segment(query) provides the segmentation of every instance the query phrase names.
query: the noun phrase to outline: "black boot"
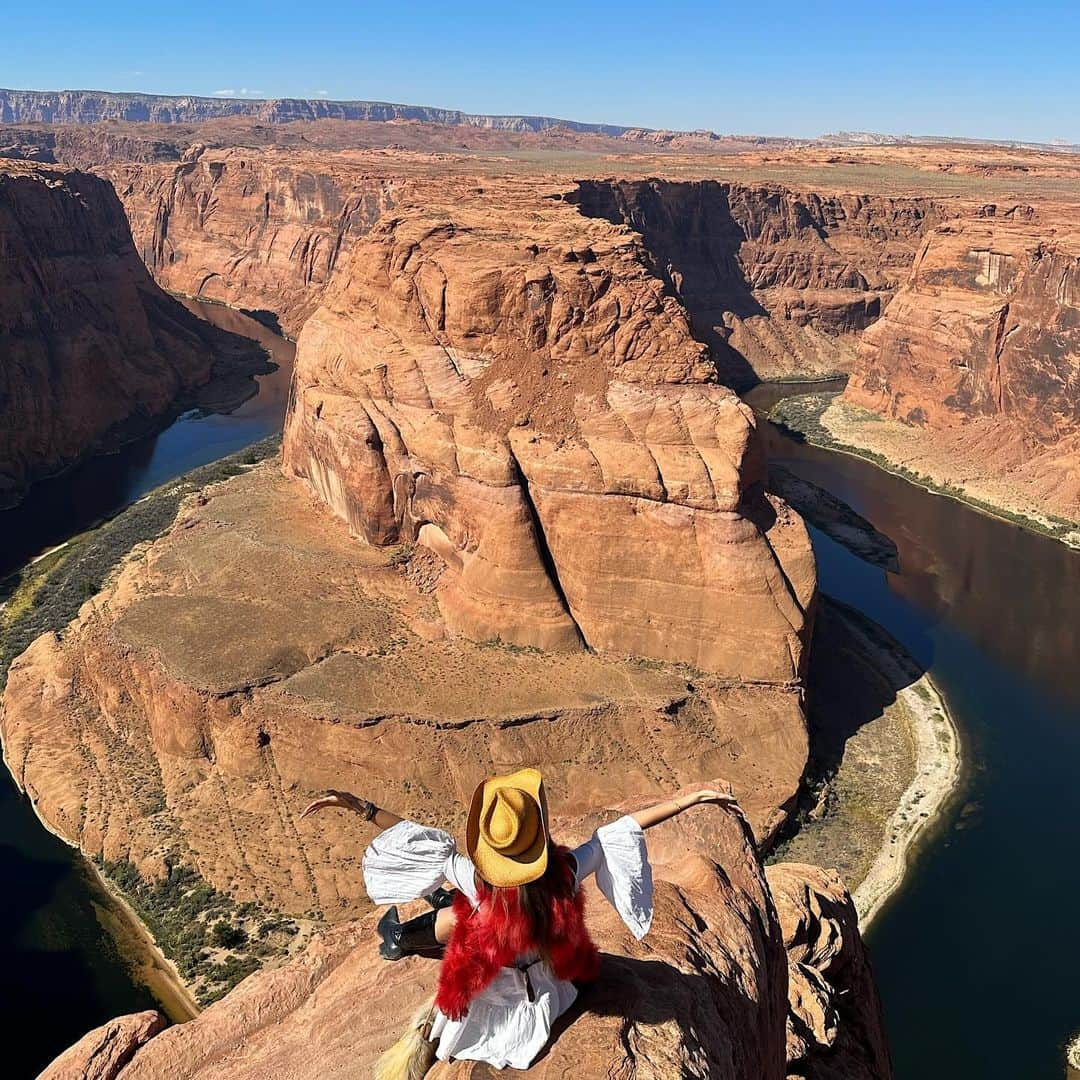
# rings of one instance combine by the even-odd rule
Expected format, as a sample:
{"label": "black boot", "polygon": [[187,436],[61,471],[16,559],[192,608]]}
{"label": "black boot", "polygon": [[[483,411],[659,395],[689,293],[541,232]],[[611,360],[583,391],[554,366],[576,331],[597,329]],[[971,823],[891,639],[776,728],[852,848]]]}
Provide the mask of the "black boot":
{"label": "black boot", "polygon": [[440,887],[424,898],[432,908],[436,911],[452,906],[454,899],[455,891]]}
{"label": "black boot", "polygon": [[404,923],[400,923],[397,906],[393,906],[386,912],[377,925],[377,932],[381,939],[379,950],[381,956],[387,960],[396,961],[407,955],[437,953],[442,947],[435,937],[435,923],[438,911],[427,912]]}

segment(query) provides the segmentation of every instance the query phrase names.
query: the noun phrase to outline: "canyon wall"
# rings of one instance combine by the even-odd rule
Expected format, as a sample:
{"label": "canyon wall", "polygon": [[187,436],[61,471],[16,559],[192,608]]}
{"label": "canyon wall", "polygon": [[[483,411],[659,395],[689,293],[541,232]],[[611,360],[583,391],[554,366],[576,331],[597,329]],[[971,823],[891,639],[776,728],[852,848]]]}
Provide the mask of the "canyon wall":
{"label": "canyon wall", "polygon": [[242,150],[209,150],[196,146],[185,149],[181,163],[102,165],[99,170],[111,180],[126,209],[138,250],[158,282],[168,290],[275,315],[286,334],[297,334],[350,245],[392,204],[401,179],[379,177],[358,164],[318,156]]}
{"label": "canyon wall", "polygon": [[30,480],[66,465],[89,451],[144,430],[216,375],[260,369],[263,365],[250,344],[208,327],[158,288],[137,256],[122,207],[108,183],[90,174],[12,161],[0,161],[0,503],[13,500]]}
{"label": "canyon wall", "polygon": [[[850,898],[834,875],[808,866],[781,864],[764,872],[737,811],[710,806],[661,825],[648,834],[656,882],[656,911],[652,929],[641,943],[632,940],[590,882],[586,888],[590,927],[603,955],[599,979],[584,989],[556,1039],[528,1074],[539,1077],[622,1075],[740,1080],[889,1080],[891,1070],[879,1006]],[[46,1069],[40,1080],[145,1080],[171,1076],[257,1080],[270,1076],[306,1078],[369,1076],[378,1055],[394,1042],[435,981],[436,963],[416,956],[391,965],[378,958],[372,917],[326,933],[298,959],[282,969],[256,975],[193,1021],[164,1030],[154,1012],[119,1018],[88,1034]],[[488,1075],[485,1065],[438,1062],[428,1075],[434,1080]],[[595,815],[557,825],[568,838],[584,837],[603,818]]]}
{"label": "canyon wall", "polygon": [[865,332],[844,400],[904,424],[909,455],[920,454],[930,475],[980,490],[993,484],[997,503],[1053,512],[1075,521],[1080,515],[1080,218],[1064,209],[989,206],[929,233],[905,283],[881,320]]}
{"label": "canyon wall", "polygon": [[0,126],[0,157],[59,164],[85,171],[93,171],[113,163],[132,162],[179,161],[188,139],[159,137],[141,126],[121,127],[114,125],[80,126],[12,126]]}
{"label": "canyon wall", "polygon": [[264,466],[186,505],[172,531],[133,559],[60,637],[44,634],[11,667],[0,720],[8,765],[50,826],[92,855],[130,862],[148,880],[187,865],[220,890],[293,914],[315,911],[334,921],[365,910],[356,861],[362,845],[346,823],[300,835],[294,820],[301,801],[324,787],[349,787],[409,813],[451,825],[481,776],[528,760],[550,771],[556,796],[571,814],[630,789],[661,794],[707,770],[729,776],[762,843],[773,838],[793,808],[808,751],[801,687],[815,596],[815,563],[802,519],[763,490],[764,467],[752,412],[716,380],[706,347],[691,337],[684,311],[654,272],[637,233],[579,213],[557,187],[444,181],[442,201],[399,203],[355,244],[302,331],[285,435],[284,477]]}
{"label": "canyon wall", "polygon": [[[801,195],[787,189],[700,182],[582,181],[568,197],[586,214],[639,230],[657,270],[689,311],[694,333],[711,348],[723,382],[736,388],[763,378],[832,374],[850,369],[857,332],[873,322],[908,272],[922,233],[945,214],[931,199]],[[129,215],[137,245],[155,276],[169,289],[277,312],[288,332],[296,334],[351,244],[408,189],[428,188],[437,200],[442,186],[402,162],[395,174],[350,160],[349,154],[314,154],[302,151],[185,149],[183,165],[116,164],[126,152],[149,157],[157,144],[129,148],[98,139],[91,145],[74,145],[70,136],[62,149],[86,161],[101,153],[100,171],[112,179]]]}
{"label": "canyon wall", "polygon": [[[359,819],[296,820],[303,803],[327,786],[352,789],[408,815],[458,831],[471,788],[485,775],[529,762],[546,770],[568,840],[592,830],[596,806],[636,805],[713,774],[729,780],[746,814],[713,808],[657,831],[658,923],[644,945],[629,944],[606,909],[592,905],[606,973],[537,1070],[555,1076],[588,1063],[654,1075],[884,1078],[890,1074],[880,1014],[850,899],[835,876],[809,867],[761,867],[757,849],[773,840],[793,809],[809,749],[801,693],[816,589],[813,555],[802,519],[766,491],[755,416],[721,381],[697,319],[714,286],[736,289],[726,268],[699,293],[686,286],[695,264],[675,249],[688,199],[709,204],[703,268],[719,258],[714,193],[664,192],[670,224],[658,230],[584,208],[572,185],[525,179],[429,179],[296,155],[190,147],[180,159],[102,164],[125,202],[139,246],[161,285],[271,314],[300,339],[281,471],[263,465],[187,500],[167,535],[133,553],[62,634],[45,633],[11,666],[0,712],[5,761],[47,825],[85,852],[151,883],[187,873],[238,903],[341,926],[326,932],[290,965],[252,978],[193,1023],[158,1034],[154,1016],[123,1018],[79,1043],[46,1075],[77,1076],[93,1062],[104,1076],[354,1074],[390,1043],[434,968],[414,959],[390,969],[376,961],[358,863],[368,834]],[[743,238],[732,258],[790,324],[845,337],[888,295],[891,278],[853,277],[837,240],[792,271],[793,247],[821,236],[792,195],[734,195]],[[886,252],[907,243],[853,202],[818,214],[849,217]],[[353,1008],[358,995],[373,1003],[359,1024]],[[432,1075],[473,1075],[463,1063]]]}
{"label": "canyon wall", "polygon": [[398,208],[362,239],[301,334],[285,441],[284,462],[368,543],[418,542],[446,564],[437,597],[449,625],[475,640],[492,639],[546,649],[590,648],[684,663],[733,678],[782,683],[800,678],[814,587],[812,556],[801,520],[763,495],[763,461],[751,410],[716,380],[707,348],[692,338],[683,307],[664,288],[635,232],[581,215],[553,192],[525,183],[481,192],[463,183],[453,199]]}
{"label": "canyon wall", "polygon": [[575,197],[585,214],[628,225],[641,234],[658,270],[687,308],[695,336],[711,347],[722,381],[738,389],[769,378],[809,378],[846,372],[852,367],[858,334],[877,319],[907,274],[923,234],[948,213],[930,198],[800,193],[780,186],[757,186],[709,181],[620,180],[582,182]]}

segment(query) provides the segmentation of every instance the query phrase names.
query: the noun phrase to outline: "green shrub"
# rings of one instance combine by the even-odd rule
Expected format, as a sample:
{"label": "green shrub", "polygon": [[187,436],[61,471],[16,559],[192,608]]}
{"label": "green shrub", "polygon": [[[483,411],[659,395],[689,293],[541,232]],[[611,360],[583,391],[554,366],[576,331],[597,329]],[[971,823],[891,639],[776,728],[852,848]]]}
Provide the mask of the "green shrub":
{"label": "green shrub", "polygon": [[243,929],[224,920],[219,920],[211,927],[210,938],[213,944],[219,947],[236,948],[246,944],[248,940],[248,935]]}

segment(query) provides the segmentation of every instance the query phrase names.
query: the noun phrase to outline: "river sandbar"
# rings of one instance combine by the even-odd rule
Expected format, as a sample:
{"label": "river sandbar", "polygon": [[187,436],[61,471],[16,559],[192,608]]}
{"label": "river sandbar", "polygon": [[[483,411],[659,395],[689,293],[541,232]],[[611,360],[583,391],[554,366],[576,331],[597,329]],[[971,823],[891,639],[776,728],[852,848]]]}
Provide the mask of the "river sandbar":
{"label": "river sandbar", "polygon": [[935,685],[898,643],[874,623],[850,608],[824,597],[813,640],[817,667],[811,674],[809,707],[812,753],[807,780],[816,804],[805,814],[799,831],[776,853],[779,858],[836,867],[851,889],[864,931],[902,883],[916,841],[934,823],[960,777],[959,739],[947,708]]}

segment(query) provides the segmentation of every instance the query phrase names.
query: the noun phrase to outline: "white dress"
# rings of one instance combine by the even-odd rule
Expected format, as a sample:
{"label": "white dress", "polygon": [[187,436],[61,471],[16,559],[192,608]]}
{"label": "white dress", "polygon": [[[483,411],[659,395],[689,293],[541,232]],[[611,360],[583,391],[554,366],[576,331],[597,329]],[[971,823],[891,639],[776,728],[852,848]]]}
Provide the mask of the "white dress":
{"label": "white dress", "polygon": [[[504,967],[486,989],[474,998],[464,1019],[453,1021],[437,1010],[431,1036],[438,1041],[437,1058],[484,1061],[496,1068],[527,1069],[548,1042],[553,1022],[569,1008],[578,994],[572,983],[557,978],[544,962],[537,960],[525,967]],[[376,905],[403,903],[430,894],[446,880],[477,905],[475,870],[469,858],[457,852],[455,841],[448,833],[404,820],[376,837],[365,852],[363,870],[367,892]],[[647,932],[652,922],[653,888],[643,831],[631,816],[597,829],[589,840],[571,852],[576,865],[576,886],[594,872],[600,890],[639,941]]]}

